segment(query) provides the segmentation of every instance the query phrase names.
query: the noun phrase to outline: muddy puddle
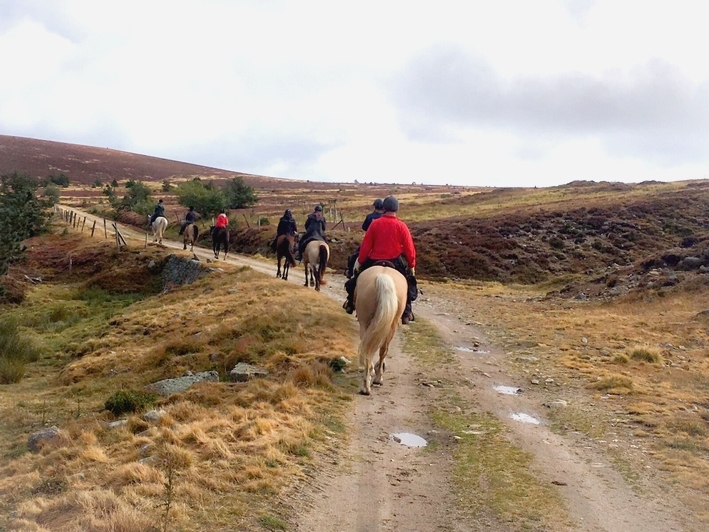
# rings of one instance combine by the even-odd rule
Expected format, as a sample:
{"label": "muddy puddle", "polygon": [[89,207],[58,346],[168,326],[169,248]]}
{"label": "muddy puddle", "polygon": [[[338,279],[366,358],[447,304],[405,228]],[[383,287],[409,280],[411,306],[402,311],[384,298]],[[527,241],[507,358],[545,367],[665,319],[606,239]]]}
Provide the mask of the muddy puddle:
{"label": "muddy puddle", "polygon": [[475,348],[473,348],[465,346],[457,346],[455,350],[468,353],[485,354],[489,354],[489,350],[483,350]]}
{"label": "muddy puddle", "polygon": [[493,386],[493,389],[502,394],[507,395],[517,395],[522,393],[521,389],[517,387],[499,385],[497,386]]}
{"label": "muddy puddle", "polygon": [[541,424],[539,420],[527,414],[523,413],[513,413],[509,415],[512,419],[516,421],[537,425]]}
{"label": "muddy puddle", "polygon": [[423,438],[417,435],[409,433],[397,433],[391,435],[391,439],[397,443],[411,447],[423,447],[427,445],[427,441]]}

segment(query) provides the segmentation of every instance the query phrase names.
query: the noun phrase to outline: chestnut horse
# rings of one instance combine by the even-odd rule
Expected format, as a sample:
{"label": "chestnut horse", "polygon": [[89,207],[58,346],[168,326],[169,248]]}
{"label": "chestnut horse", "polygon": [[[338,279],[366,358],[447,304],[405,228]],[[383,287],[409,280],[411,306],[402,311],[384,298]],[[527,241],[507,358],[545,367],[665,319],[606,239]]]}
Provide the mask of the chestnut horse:
{"label": "chestnut horse", "polygon": [[[279,235],[276,240],[277,268],[276,276],[285,280],[287,280],[290,267],[295,267],[296,263],[294,255],[294,251],[298,241],[298,235]],[[281,272],[281,260],[284,259],[283,271]]]}
{"label": "chestnut horse", "polygon": [[308,287],[308,275],[310,272],[310,286],[314,286],[316,291],[320,291],[320,286],[327,284],[324,280],[324,275],[329,257],[329,247],[326,242],[318,240],[312,240],[307,245],[303,254],[302,260],[305,271],[305,281],[304,286]]}
{"label": "chestnut horse", "polygon": [[[393,268],[376,265],[366,269],[358,276],[354,297],[355,306],[360,329],[359,361],[364,368],[364,376],[360,392],[363,396],[371,394],[371,384],[381,385],[385,368],[384,361],[388,352],[389,345],[395,334],[406,305],[407,291],[407,282],[404,276]],[[374,355],[378,349],[379,357],[377,364],[373,363]]]}
{"label": "chestnut horse", "polygon": [[194,244],[197,240],[199,233],[198,227],[195,223],[191,223],[186,226],[183,235],[183,250],[187,250],[187,245],[190,244],[190,250],[193,251]]}

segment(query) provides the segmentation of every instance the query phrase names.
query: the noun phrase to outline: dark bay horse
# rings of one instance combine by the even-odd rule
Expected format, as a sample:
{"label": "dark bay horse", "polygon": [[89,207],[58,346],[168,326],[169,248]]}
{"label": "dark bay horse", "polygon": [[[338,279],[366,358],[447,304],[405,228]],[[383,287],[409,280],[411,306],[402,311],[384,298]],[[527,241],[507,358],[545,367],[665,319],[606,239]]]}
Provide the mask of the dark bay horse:
{"label": "dark bay horse", "polygon": [[[371,394],[371,384],[382,385],[385,358],[388,352],[389,345],[395,334],[406,305],[407,293],[407,282],[404,276],[393,268],[376,265],[368,268],[359,275],[354,295],[357,318],[360,328],[359,360],[364,369],[364,375],[360,393],[366,395]],[[374,354],[379,351],[378,363],[374,364]]]}
{"label": "dark bay horse", "polygon": [[199,232],[198,226],[194,223],[186,225],[183,235],[183,250],[186,250],[188,243],[191,247],[190,250],[193,251],[194,245],[198,238]]}
{"label": "dark bay horse", "polygon": [[228,227],[218,227],[212,226],[210,229],[212,240],[212,245],[215,259],[219,259],[220,247],[223,247],[224,253],[224,260],[226,260],[229,244],[229,232]]}
{"label": "dark bay horse", "polygon": [[[279,235],[276,240],[277,268],[276,276],[282,278],[283,280],[287,280],[290,267],[295,267],[296,263],[294,255],[295,248],[298,242],[298,235]],[[281,260],[284,259],[283,271],[281,272]]]}

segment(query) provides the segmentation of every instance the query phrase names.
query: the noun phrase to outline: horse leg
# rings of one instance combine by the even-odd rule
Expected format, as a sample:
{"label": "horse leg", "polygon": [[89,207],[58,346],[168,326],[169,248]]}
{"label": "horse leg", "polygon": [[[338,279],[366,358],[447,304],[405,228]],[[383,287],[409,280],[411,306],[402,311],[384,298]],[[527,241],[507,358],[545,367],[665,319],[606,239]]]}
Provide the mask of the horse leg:
{"label": "horse leg", "polygon": [[282,279],[287,281],[290,266],[290,262],[286,256],[284,263]]}
{"label": "horse leg", "polygon": [[359,391],[360,394],[365,395],[370,395],[371,393],[372,375],[374,370],[372,360],[371,353],[366,356],[362,385]]}
{"label": "horse leg", "polygon": [[374,366],[375,373],[373,381],[373,385],[382,385],[383,381],[383,376],[385,369],[385,363],[384,361],[388,353],[389,339],[380,347],[379,354],[379,358],[378,362]]}
{"label": "horse leg", "polygon": [[[277,270],[276,277],[279,278],[281,277],[281,258],[279,255],[277,258]],[[285,270],[285,265],[284,268]]]}
{"label": "horse leg", "polygon": [[308,285],[308,276],[309,266],[306,262],[304,265],[305,279],[305,281],[304,286],[307,287]]}

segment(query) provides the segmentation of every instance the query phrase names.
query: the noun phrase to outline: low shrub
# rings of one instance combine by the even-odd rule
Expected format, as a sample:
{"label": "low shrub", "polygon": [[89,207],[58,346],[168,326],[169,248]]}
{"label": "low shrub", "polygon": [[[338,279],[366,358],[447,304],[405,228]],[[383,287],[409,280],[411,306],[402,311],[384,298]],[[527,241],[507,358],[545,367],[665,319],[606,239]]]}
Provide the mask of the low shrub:
{"label": "low shrub", "polygon": [[121,390],[111,395],[106,401],[104,406],[106,410],[112,412],[115,416],[119,416],[125,413],[132,413],[143,409],[155,403],[156,398],[155,394],[145,392],[130,390]]}
{"label": "low shrub", "polygon": [[7,384],[19,382],[24,374],[26,363],[37,361],[41,354],[41,348],[36,345],[30,338],[24,337],[20,334],[16,321],[8,319],[0,321],[0,384]]}

